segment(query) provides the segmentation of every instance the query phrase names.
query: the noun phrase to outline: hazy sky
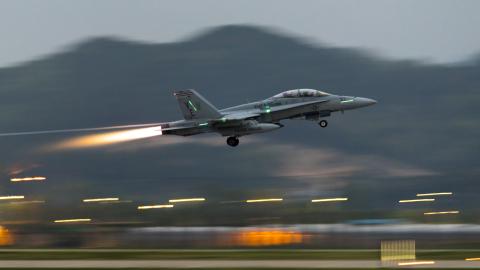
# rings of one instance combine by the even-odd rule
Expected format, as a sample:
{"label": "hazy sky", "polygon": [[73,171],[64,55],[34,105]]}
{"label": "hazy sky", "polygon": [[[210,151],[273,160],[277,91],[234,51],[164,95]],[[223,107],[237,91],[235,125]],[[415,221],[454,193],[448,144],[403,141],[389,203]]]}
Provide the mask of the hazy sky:
{"label": "hazy sky", "polygon": [[203,28],[228,24],[254,24],[270,26],[318,41],[337,46],[359,46],[383,55],[396,58],[411,58],[439,62],[451,62],[460,61],[480,52],[480,1],[471,0],[453,0],[449,1],[435,0],[404,0],[392,1],[386,0],[324,1],[318,0],[306,1],[254,0],[231,1],[223,0],[178,0],[172,1],[126,0],[0,0],[0,67],[35,58],[62,49],[71,44],[92,36],[117,35],[133,39],[157,42],[167,42],[185,38]]}

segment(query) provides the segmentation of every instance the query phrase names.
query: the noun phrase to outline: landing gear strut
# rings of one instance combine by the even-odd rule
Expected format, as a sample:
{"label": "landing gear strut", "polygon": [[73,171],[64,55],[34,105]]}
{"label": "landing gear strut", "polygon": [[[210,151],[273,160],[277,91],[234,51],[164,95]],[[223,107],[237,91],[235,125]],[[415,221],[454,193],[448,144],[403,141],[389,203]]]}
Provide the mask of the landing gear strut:
{"label": "landing gear strut", "polygon": [[226,142],[227,142],[228,145],[232,147],[236,147],[239,143],[239,139],[236,137],[231,137],[233,136],[229,137],[228,137]]}
{"label": "landing gear strut", "polygon": [[328,126],[328,122],[326,120],[322,120],[318,123],[320,126],[320,127],[324,128]]}

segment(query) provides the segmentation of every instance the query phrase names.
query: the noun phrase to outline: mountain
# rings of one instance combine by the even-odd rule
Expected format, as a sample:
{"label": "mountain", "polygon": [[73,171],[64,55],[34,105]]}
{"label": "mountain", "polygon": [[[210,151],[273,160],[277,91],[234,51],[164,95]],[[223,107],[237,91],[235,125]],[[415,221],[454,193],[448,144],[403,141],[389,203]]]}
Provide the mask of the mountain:
{"label": "mountain", "polygon": [[[0,167],[5,179],[0,185],[5,192],[30,194],[34,197],[73,203],[84,197],[115,194],[141,201],[163,201],[169,197],[211,194],[222,199],[230,193],[232,197],[274,195],[298,199],[341,194],[357,199],[349,208],[393,208],[397,199],[424,191],[454,190],[459,199],[451,204],[469,208],[478,202],[474,190],[480,186],[476,180],[480,174],[478,166],[480,143],[480,109],[477,105],[480,100],[480,63],[476,61],[455,65],[441,65],[410,61],[395,61],[378,57],[358,49],[329,47],[266,28],[251,26],[234,25],[210,29],[187,40],[164,44],[139,43],[115,37],[101,37],[85,41],[56,54],[17,66],[0,69],[0,131],[5,132],[75,128],[169,121],[182,118],[171,90],[195,88],[219,108],[269,97],[284,90],[298,88],[314,88],[337,94],[369,97],[380,101],[376,106],[332,116],[327,129],[322,129],[312,122],[285,121],[286,127],[276,132],[248,137],[235,149],[226,146],[223,138],[212,135],[188,138],[154,138],[95,149],[53,152],[40,150],[50,143],[67,138],[61,136],[1,137]],[[8,184],[8,177],[14,173],[48,175],[48,182],[31,186]]]}

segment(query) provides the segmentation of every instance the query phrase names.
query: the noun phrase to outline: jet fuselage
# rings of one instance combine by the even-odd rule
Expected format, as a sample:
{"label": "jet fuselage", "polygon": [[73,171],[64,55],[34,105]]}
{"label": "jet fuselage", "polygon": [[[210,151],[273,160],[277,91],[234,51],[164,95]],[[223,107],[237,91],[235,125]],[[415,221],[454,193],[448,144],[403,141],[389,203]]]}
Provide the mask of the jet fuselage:
{"label": "jet fuselage", "polygon": [[283,127],[282,120],[291,119],[302,119],[319,122],[320,127],[327,127],[327,121],[321,119],[329,116],[334,112],[356,109],[372,105],[377,102],[373,99],[358,97],[333,95],[321,91],[310,89],[297,89],[283,92],[267,99],[218,110],[195,91],[191,90],[175,92],[185,119],[185,120],[166,123],[162,127],[164,134],[172,134],[186,136],[209,132],[216,132],[224,136],[229,136],[228,144],[235,147],[238,142],[238,137],[256,133],[271,131]]}

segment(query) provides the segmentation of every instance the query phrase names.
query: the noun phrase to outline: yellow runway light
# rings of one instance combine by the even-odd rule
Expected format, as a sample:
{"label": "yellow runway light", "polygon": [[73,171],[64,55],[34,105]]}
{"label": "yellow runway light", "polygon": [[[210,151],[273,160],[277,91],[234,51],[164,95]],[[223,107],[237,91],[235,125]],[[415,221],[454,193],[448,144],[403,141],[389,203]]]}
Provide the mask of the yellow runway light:
{"label": "yellow runway light", "polygon": [[303,243],[308,237],[297,231],[291,231],[277,230],[274,229],[270,230],[262,230],[244,231],[233,234],[233,240],[236,245],[241,246],[257,247],[262,246],[270,246],[287,245]]}
{"label": "yellow runway light", "polygon": [[46,180],[46,177],[38,176],[36,176],[34,177],[15,178],[11,178],[10,181],[12,182],[16,182],[33,181],[42,181]]}
{"label": "yellow runway light", "polygon": [[13,200],[20,199],[24,199],[24,196],[0,196],[0,200]]}
{"label": "yellow runway light", "polygon": [[13,244],[14,242],[13,234],[6,228],[2,226],[0,226],[0,246],[7,246]]}
{"label": "yellow runway light", "polygon": [[269,202],[279,202],[283,201],[283,198],[266,198],[264,199],[254,199],[246,200],[247,203],[252,203]]}
{"label": "yellow runway light", "polygon": [[416,195],[417,197],[428,196],[444,196],[453,195],[453,193],[451,192],[439,192],[437,193],[421,193]]}
{"label": "yellow runway light", "polygon": [[85,222],[89,222],[92,220],[88,218],[83,218],[81,219],[72,219],[58,220],[54,220],[54,223],[70,223]]}
{"label": "yellow runway light", "polygon": [[442,211],[440,212],[427,212],[423,214],[426,215],[435,215],[450,214],[457,214],[460,212],[458,211]]}
{"label": "yellow runway light", "polygon": [[478,258],[467,258],[464,260],[469,261],[480,261],[480,257]]}
{"label": "yellow runway light", "polygon": [[83,202],[108,202],[117,201],[120,199],[118,198],[93,198],[91,199],[84,199]]}
{"label": "yellow runway light", "polygon": [[175,206],[171,204],[165,204],[163,205],[148,205],[138,206],[137,209],[142,210],[152,209],[167,208],[172,208]]}
{"label": "yellow runway light", "polygon": [[42,200],[34,200],[32,201],[19,201],[11,202],[8,204],[16,205],[33,204],[41,204],[46,202]]}
{"label": "yellow runway light", "polygon": [[399,261],[398,266],[404,266],[421,265],[431,265],[436,263],[433,261],[414,261],[412,262],[400,262]]}
{"label": "yellow runway light", "polygon": [[170,199],[169,202],[170,203],[189,202],[193,202],[204,201],[207,199],[203,198],[182,198],[180,199]]}
{"label": "yellow runway light", "polygon": [[412,199],[408,200],[399,200],[399,203],[407,203],[422,202],[432,202],[436,200],[434,199]]}
{"label": "yellow runway light", "polygon": [[349,199],[347,198],[327,198],[323,199],[315,199],[311,200],[312,203],[323,202],[331,202],[342,201],[346,201]]}

